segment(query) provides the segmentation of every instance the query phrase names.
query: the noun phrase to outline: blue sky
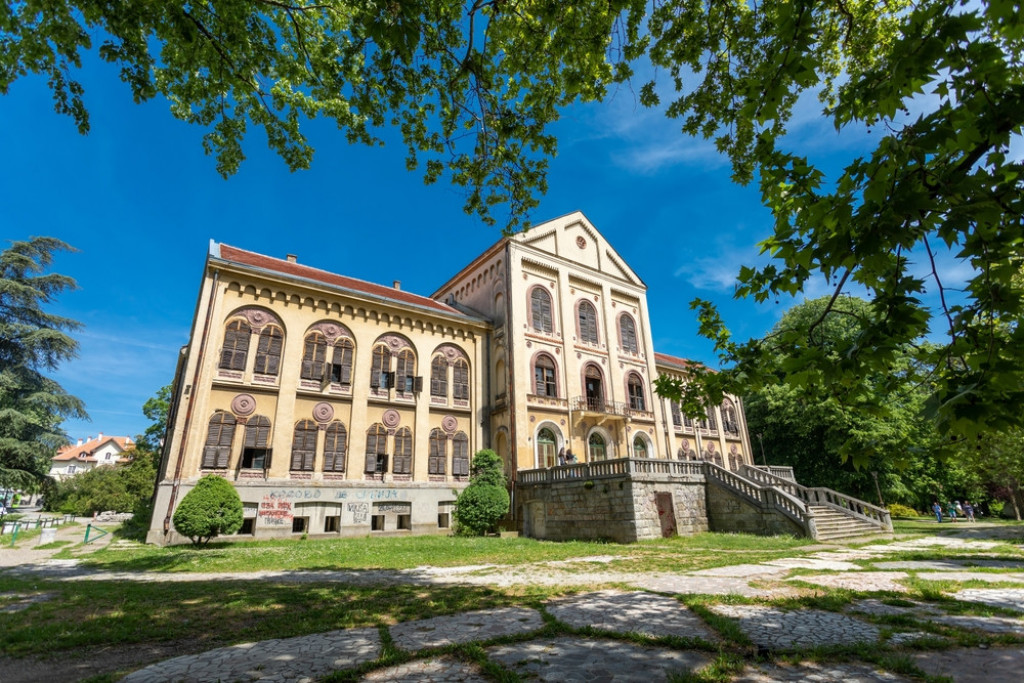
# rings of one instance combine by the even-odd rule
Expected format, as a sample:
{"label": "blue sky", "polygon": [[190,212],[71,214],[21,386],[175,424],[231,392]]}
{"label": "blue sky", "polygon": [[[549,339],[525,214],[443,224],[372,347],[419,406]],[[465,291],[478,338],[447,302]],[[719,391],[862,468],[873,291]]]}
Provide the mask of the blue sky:
{"label": "blue sky", "polygon": [[[81,75],[93,126],[89,136],[79,135],[70,119],[53,113],[51,97],[42,78],[20,79],[0,102],[5,162],[0,168],[0,236],[4,242],[36,235],[60,237],[79,251],[58,256],[54,269],[77,279],[79,290],[64,294],[53,310],[82,322],[80,358],[63,366],[57,376],[67,390],[85,400],[92,422],[66,422],[71,439],[102,433],[135,436],[148,426],[140,406],[173,376],[177,350],[187,341],[206,252],[211,239],[279,257],[295,252],[302,263],[379,283],[400,279],[405,290],[427,295],[499,237],[499,232],[462,213],[463,192],[442,183],[425,187],[419,173],[406,171],[401,144],[374,149],[348,145],[331,123],[315,122],[306,129],[317,151],[312,170],[293,173],[266,146],[262,131],[252,130],[244,147],[248,157],[237,175],[224,181],[200,146],[203,130],[173,120],[163,100],[136,105],[111,68],[91,61]],[[760,307],[732,299],[733,280],[740,266],[760,262],[755,244],[770,233],[770,214],[759,204],[757,188],[733,185],[727,163],[705,142],[682,137],[678,124],[639,107],[627,89],[606,103],[569,109],[557,126],[561,148],[550,169],[550,191],[532,217],[538,222],[581,209],[646,282],[655,344],[658,351],[716,364],[709,344],[696,336],[697,324],[687,304],[696,296],[716,301],[737,337],[761,336],[793,301]],[[814,152],[846,158],[864,140],[838,135],[808,112],[794,127],[796,140]]]}

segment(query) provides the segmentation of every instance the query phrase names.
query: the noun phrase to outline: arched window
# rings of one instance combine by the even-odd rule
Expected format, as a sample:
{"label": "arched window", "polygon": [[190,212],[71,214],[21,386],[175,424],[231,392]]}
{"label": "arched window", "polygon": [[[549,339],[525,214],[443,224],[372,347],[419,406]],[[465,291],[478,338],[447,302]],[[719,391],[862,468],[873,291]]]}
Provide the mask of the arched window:
{"label": "arched window", "polygon": [[393,474],[410,474],[412,470],[412,436],[411,431],[408,427],[404,427],[397,430],[394,439]]}
{"label": "arched window", "polygon": [[588,440],[589,454],[589,458],[591,462],[601,461],[606,459],[607,455],[607,448],[605,440],[599,433],[595,432],[590,435]]}
{"label": "arched window", "polygon": [[629,406],[631,410],[645,411],[646,407],[643,383],[637,374],[631,373],[628,378],[627,383]]}
{"label": "arched window", "polygon": [[446,474],[447,445],[447,439],[440,429],[435,428],[430,432],[429,441],[428,474],[435,475],[442,475]]}
{"label": "arched window", "polygon": [[327,353],[327,340],[321,332],[313,332],[305,337],[303,356],[300,375],[302,379],[319,381],[323,379]]}
{"label": "arched window", "polygon": [[552,313],[551,298],[549,293],[542,287],[538,286],[533,289],[531,293],[531,316],[532,326],[534,330],[547,333],[553,333]]}
{"label": "arched window", "polygon": [[586,343],[597,345],[599,341],[598,334],[597,315],[595,307],[589,301],[580,301],[578,308],[578,319],[580,340]]}
{"label": "arched window", "polygon": [[248,418],[246,425],[241,467],[245,469],[269,469],[271,458],[271,449],[269,449],[271,424],[269,418],[258,414]]}
{"label": "arched window", "polygon": [[591,363],[587,365],[584,371],[584,390],[587,409],[602,412],[606,410],[605,404],[602,373],[596,365]]}
{"label": "arched window", "polygon": [[453,369],[453,398],[460,400],[470,400],[469,368],[469,363],[463,359],[457,359],[454,364]]}
{"label": "arched window", "polygon": [[731,471],[738,471],[743,464],[743,457],[734,444],[729,452],[729,467]]}
{"label": "arched window", "polygon": [[718,432],[718,426],[714,407],[709,406],[707,409],[707,420],[708,428],[710,432]]}
{"label": "arched window", "polygon": [[202,468],[207,469],[224,469],[228,467],[231,454],[236,422],[234,414],[221,411],[214,414],[210,419],[207,438],[203,453]]}
{"label": "arched window", "polygon": [[646,440],[642,435],[637,435],[633,441],[633,453],[635,458],[648,458],[648,445]]}
{"label": "arched window", "polygon": [[221,352],[220,368],[230,370],[245,370],[251,332],[250,326],[246,320],[234,320],[226,326],[224,342]]}
{"label": "arched window", "polygon": [[723,428],[726,433],[737,435],[739,434],[739,427],[735,407],[733,403],[730,399],[725,399],[721,407],[723,422]]}
{"label": "arched window", "polygon": [[373,348],[372,359],[372,366],[370,384],[371,388],[389,388],[394,386],[393,376],[390,372],[390,360],[391,356],[389,348],[383,344],[379,344]]}
{"label": "arched window", "polygon": [[540,396],[558,397],[557,385],[555,377],[555,364],[553,359],[547,354],[541,354],[536,357],[534,367],[535,393]]}
{"label": "arched window", "polygon": [[452,473],[456,476],[469,476],[469,440],[465,433],[460,431],[455,434],[453,438]]}
{"label": "arched window", "polygon": [[395,386],[399,392],[412,393],[415,388],[415,377],[416,373],[415,354],[411,349],[405,348],[400,351],[397,356]]}
{"label": "arched window", "polygon": [[624,314],[620,318],[620,338],[623,351],[636,355],[639,353],[635,323],[629,315]]}
{"label": "arched window", "polygon": [[333,421],[327,428],[325,436],[324,456],[323,471],[328,472],[344,472],[347,441],[347,433],[344,424],[338,421]]}
{"label": "arched window", "polygon": [[447,373],[448,365],[444,356],[439,354],[434,357],[431,363],[431,369],[430,390],[431,396],[447,399]]}
{"label": "arched window", "polygon": [[672,420],[674,427],[682,427],[682,416],[679,403],[673,400],[670,404]]}
{"label": "arched window", "polygon": [[368,429],[367,433],[364,472],[370,474],[381,474],[387,472],[387,431],[381,424],[374,424]]}
{"label": "arched window", "polygon": [[304,420],[296,423],[293,438],[290,470],[295,471],[312,471],[314,467],[318,429],[316,423],[311,420]]}
{"label": "arched window", "polygon": [[279,373],[283,342],[283,332],[276,326],[268,325],[259,334],[257,351],[255,359],[254,373],[275,376]]}
{"label": "arched window", "polygon": [[352,373],[354,344],[349,338],[341,338],[336,341],[334,346],[330,370],[330,381],[333,383],[338,383],[344,386],[350,386]]}
{"label": "arched window", "polygon": [[556,464],[556,458],[557,442],[554,434],[549,428],[542,428],[537,435],[537,453],[538,463],[540,467],[554,467]]}

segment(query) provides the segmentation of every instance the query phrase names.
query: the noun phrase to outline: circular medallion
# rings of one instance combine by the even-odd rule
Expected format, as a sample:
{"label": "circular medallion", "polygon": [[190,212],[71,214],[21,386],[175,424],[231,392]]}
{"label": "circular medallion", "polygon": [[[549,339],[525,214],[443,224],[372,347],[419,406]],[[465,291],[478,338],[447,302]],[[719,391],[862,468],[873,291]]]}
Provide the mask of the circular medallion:
{"label": "circular medallion", "polygon": [[268,314],[266,312],[258,310],[250,311],[249,318],[252,323],[258,324],[262,324],[266,322],[270,319]]}
{"label": "circular medallion", "polygon": [[385,411],[382,417],[382,421],[385,426],[392,428],[397,426],[400,421],[400,417],[399,412],[393,409],[390,409]]}
{"label": "circular medallion", "polygon": [[245,417],[254,413],[256,408],[256,400],[251,394],[237,394],[231,402],[231,409],[234,414],[241,417]]}
{"label": "circular medallion", "polygon": [[576,240],[576,245],[581,249],[585,248],[587,244],[586,239],[582,236],[578,236]]}
{"label": "circular medallion", "polygon": [[323,402],[319,402],[313,408],[312,413],[315,420],[321,423],[327,423],[334,417],[334,409],[330,404]]}
{"label": "circular medallion", "polygon": [[443,430],[447,433],[454,433],[456,430],[458,425],[457,423],[457,419],[450,415],[448,415],[442,418],[441,425]]}

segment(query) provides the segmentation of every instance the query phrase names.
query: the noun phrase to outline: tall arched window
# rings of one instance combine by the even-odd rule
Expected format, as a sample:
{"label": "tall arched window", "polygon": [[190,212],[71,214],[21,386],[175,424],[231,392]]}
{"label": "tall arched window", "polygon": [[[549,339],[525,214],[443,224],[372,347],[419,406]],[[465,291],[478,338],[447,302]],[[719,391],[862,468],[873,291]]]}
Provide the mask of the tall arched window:
{"label": "tall arched window", "polygon": [[339,421],[333,421],[328,425],[325,436],[323,471],[328,472],[344,472],[347,443],[347,433],[344,424]]}
{"label": "tall arched window", "polygon": [[549,334],[553,331],[551,296],[543,287],[538,286],[533,289],[531,293],[531,320],[533,329],[537,331],[544,332]]}
{"label": "tall arched window", "polygon": [[580,301],[578,308],[578,319],[580,340],[586,343],[597,345],[599,341],[598,334],[597,315],[595,307],[589,301]]}
{"label": "tall arched window", "polygon": [[271,424],[269,418],[258,414],[248,418],[246,425],[241,467],[247,469],[270,469],[271,451],[269,447]]}
{"label": "tall arched window", "polygon": [[431,396],[447,399],[447,395],[448,391],[447,386],[447,375],[448,365],[447,361],[443,355],[437,354],[433,359],[431,363],[431,369],[430,390]]}
{"label": "tall arched window", "polygon": [[395,386],[399,392],[410,393],[414,391],[416,370],[415,355],[411,349],[406,348],[399,351],[397,356]]}
{"label": "tall arched window", "polygon": [[469,365],[465,359],[460,359],[456,360],[453,366],[453,398],[459,400],[470,400]]}
{"label": "tall arched window", "polygon": [[603,376],[596,364],[589,363],[584,370],[584,390],[587,408],[589,410],[604,412],[606,408],[605,405],[605,394],[603,386]]}
{"label": "tall arched window", "polygon": [[280,328],[269,324],[259,333],[257,352],[255,358],[254,373],[275,376],[279,373],[283,342],[283,333]]}
{"label": "tall arched window", "polygon": [[246,320],[234,320],[228,324],[225,330],[224,344],[221,351],[220,368],[230,370],[245,370],[251,332],[250,326]]}
{"label": "tall arched window", "polygon": [[624,314],[620,318],[620,338],[623,351],[636,355],[639,353],[635,322],[629,315]]}
{"label": "tall arched window", "polygon": [[381,474],[387,472],[387,432],[383,425],[375,424],[368,429],[367,434],[364,472],[370,474]]}
{"label": "tall arched window", "polygon": [[707,409],[707,422],[709,431],[714,432],[718,432],[718,426],[715,409],[711,405]]}
{"label": "tall arched window", "polygon": [[290,470],[295,471],[312,471],[314,467],[318,429],[316,423],[311,420],[304,420],[296,423],[293,438]]}
{"label": "tall arched window", "polygon": [[327,353],[327,340],[321,332],[312,332],[305,337],[303,355],[300,376],[303,379],[319,381],[323,379]]}
{"label": "tall arched window", "polygon": [[442,475],[446,474],[447,439],[443,432],[439,429],[435,428],[430,432],[429,441],[428,474],[435,475]]}
{"label": "tall arched window", "polygon": [[410,474],[412,470],[412,436],[411,431],[408,427],[404,427],[397,430],[394,439],[393,474]]}
{"label": "tall arched window", "polygon": [[557,385],[555,377],[555,364],[553,359],[547,354],[540,354],[535,358],[534,371],[535,393],[540,396],[558,397]]}
{"label": "tall arched window", "polygon": [[588,440],[589,454],[589,458],[591,462],[595,462],[605,460],[607,456],[607,448],[605,440],[601,434],[595,432],[590,435]]}
{"label": "tall arched window", "polygon": [[456,476],[469,476],[469,440],[465,433],[460,431],[455,434],[453,438],[452,473]]}
{"label": "tall arched window", "polygon": [[646,440],[641,435],[637,435],[633,441],[633,453],[635,458],[648,458],[648,445]]}
{"label": "tall arched window", "polygon": [[349,338],[341,338],[336,341],[334,346],[330,370],[331,382],[340,384],[344,386],[350,386],[352,373],[354,344]]}
{"label": "tall arched window", "polygon": [[542,428],[537,434],[537,453],[538,465],[541,467],[554,467],[556,463],[556,458],[557,442],[554,434],[549,428]]}
{"label": "tall arched window", "polygon": [[739,428],[735,406],[730,399],[725,399],[721,407],[723,422],[723,428],[726,433],[737,435],[739,434]]}
{"label": "tall arched window", "polygon": [[390,373],[390,362],[391,356],[389,348],[383,344],[379,344],[373,348],[372,357],[372,366],[370,384],[371,388],[388,388],[394,385],[393,377]]}
{"label": "tall arched window", "polygon": [[672,420],[674,427],[682,427],[682,416],[679,403],[673,400],[670,404]]}
{"label": "tall arched window", "polygon": [[643,383],[639,376],[632,372],[627,379],[627,390],[629,402],[629,406],[631,410],[646,411],[646,406]]}
{"label": "tall arched window", "polygon": [[209,422],[208,434],[203,453],[202,468],[207,469],[226,469],[229,464],[236,424],[235,415],[220,410],[212,416]]}

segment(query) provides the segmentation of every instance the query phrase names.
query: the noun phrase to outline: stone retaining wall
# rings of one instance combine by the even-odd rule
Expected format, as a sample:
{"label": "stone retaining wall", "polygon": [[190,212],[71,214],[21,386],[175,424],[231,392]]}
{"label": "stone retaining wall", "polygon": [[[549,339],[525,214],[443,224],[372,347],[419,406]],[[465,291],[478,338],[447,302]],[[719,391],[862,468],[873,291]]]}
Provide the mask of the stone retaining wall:
{"label": "stone retaining wall", "polygon": [[787,535],[804,536],[805,532],[797,523],[774,509],[762,507],[726,488],[710,484],[707,488],[707,513],[710,530],[718,532],[747,533],[758,535]]}

